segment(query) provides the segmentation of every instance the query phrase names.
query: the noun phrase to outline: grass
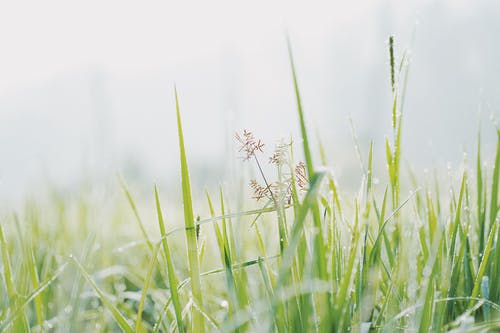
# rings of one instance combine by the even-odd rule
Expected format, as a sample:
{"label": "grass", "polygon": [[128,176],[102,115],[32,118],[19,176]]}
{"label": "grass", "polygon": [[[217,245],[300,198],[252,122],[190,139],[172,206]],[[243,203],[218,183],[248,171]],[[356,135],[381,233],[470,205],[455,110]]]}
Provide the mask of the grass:
{"label": "grass", "polygon": [[[227,193],[221,186],[216,197],[206,192],[206,202],[193,202],[190,179],[181,121],[181,109],[177,92],[175,102],[179,139],[182,202],[166,205],[161,202],[160,191],[155,185],[149,210],[137,203],[123,181],[119,182],[123,194],[115,205],[88,191],[68,196],[53,194],[39,201],[27,200],[22,210],[2,213],[0,223],[1,274],[0,289],[0,331],[13,332],[124,331],[129,332],[245,332],[258,330],[272,332],[500,332],[500,220],[499,216],[500,150],[500,128],[492,165],[485,168],[479,138],[475,166],[469,166],[466,160],[446,192],[439,189],[448,186],[444,180],[434,182],[401,172],[404,94],[410,64],[404,54],[397,67],[392,36],[389,41],[390,73],[392,96],[392,137],[385,138],[385,156],[375,155],[376,141],[369,144],[367,163],[362,162],[361,143],[353,137],[363,171],[359,194],[344,193],[330,170],[316,168],[315,160],[327,166],[327,155],[322,145],[314,147],[309,139],[300,93],[298,77],[289,42],[290,61],[305,163],[296,160],[292,142],[279,145],[270,160],[276,170],[276,177],[263,172],[263,145],[249,130],[238,136],[244,159],[259,170],[260,179],[252,181],[251,192],[241,211],[231,212],[237,193]],[[387,170],[374,170],[381,160],[387,164]],[[179,207],[165,213],[161,207]],[[375,177],[383,180],[379,185],[374,182]]]}

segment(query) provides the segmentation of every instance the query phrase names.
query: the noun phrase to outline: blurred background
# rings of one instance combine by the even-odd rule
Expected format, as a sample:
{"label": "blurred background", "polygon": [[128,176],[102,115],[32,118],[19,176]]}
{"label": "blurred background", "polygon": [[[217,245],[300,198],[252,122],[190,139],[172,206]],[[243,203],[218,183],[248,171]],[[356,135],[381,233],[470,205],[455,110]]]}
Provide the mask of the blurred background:
{"label": "blurred background", "polygon": [[291,38],[309,130],[324,143],[331,163],[339,177],[360,174],[348,120],[351,116],[364,155],[371,140],[375,142],[376,156],[384,156],[384,136],[390,133],[391,96],[387,45],[388,35],[395,34],[397,58],[406,50],[412,54],[404,113],[403,156],[415,169],[433,168],[437,165],[460,164],[464,150],[473,154],[480,125],[485,153],[491,152],[496,142],[494,124],[500,113],[500,47],[497,42],[500,29],[500,2],[493,0],[461,1],[457,0],[397,1],[203,1],[19,1],[0,1],[0,200],[15,200],[48,183],[70,189],[86,178],[97,182],[112,179],[119,173],[128,180],[142,183],[150,190],[153,182],[178,182],[179,172],[173,89],[175,82],[179,92],[190,166],[194,181],[201,186],[209,186],[225,180],[235,156],[234,131],[249,127],[271,147],[278,138],[298,137],[296,109],[285,37],[287,33]]}

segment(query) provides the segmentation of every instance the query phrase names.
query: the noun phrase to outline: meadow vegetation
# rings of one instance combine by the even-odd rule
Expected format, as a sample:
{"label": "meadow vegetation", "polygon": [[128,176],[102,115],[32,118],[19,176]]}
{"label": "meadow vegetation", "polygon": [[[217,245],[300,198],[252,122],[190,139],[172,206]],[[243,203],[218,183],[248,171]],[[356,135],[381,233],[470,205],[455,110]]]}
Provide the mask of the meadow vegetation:
{"label": "meadow vegetation", "polygon": [[[175,90],[175,101],[179,140],[179,161],[182,184],[182,202],[167,205],[162,199],[162,189],[152,185],[149,215],[122,180],[119,204],[100,204],[97,195],[90,190],[64,195],[52,192],[40,200],[27,200],[21,210],[1,212],[0,220],[0,332],[105,332],[114,331],[137,332],[429,332],[500,332],[500,220],[499,216],[500,128],[496,129],[498,136],[496,152],[491,156],[482,156],[479,134],[474,162],[465,159],[460,169],[450,172],[450,181],[429,177],[420,179],[402,166],[403,108],[409,61],[404,52],[401,59],[395,59],[393,37],[389,41],[390,76],[392,92],[392,131],[382,144],[386,154],[374,157],[374,142],[355,146],[369,146],[367,154],[358,154],[363,170],[358,193],[344,192],[328,165],[326,150],[320,145],[312,145],[306,125],[291,48],[290,59],[301,140],[282,142],[271,153],[252,131],[246,130],[234,136],[242,158],[241,168],[255,168],[258,178],[250,180],[246,203],[237,207],[224,187],[207,190],[204,201],[193,202],[192,191],[203,192],[191,187],[188,165],[189,154],[185,147],[181,119],[181,106]],[[386,170],[374,170],[375,161],[386,163]],[[177,207],[175,215],[166,208]],[[126,223],[132,217],[136,224]]]}

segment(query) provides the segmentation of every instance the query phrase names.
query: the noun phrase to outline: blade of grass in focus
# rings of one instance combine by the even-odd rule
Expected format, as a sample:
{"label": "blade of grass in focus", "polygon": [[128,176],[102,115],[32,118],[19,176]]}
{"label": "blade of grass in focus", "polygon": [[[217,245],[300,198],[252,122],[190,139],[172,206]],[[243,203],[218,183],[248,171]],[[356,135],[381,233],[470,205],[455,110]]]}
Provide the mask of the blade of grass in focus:
{"label": "blade of grass in focus", "polygon": [[[193,296],[198,306],[203,307],[203,301],[201,289],[201,284],[199,276],[200,272],[198,258],[198,247],[193,213],[190,182],[183,133],[178,95],[175,88],[175,99],[177,119],[177,125],[178,131],[181,169],[182,189],[183,199],[184,217],[186,229],[186,233],[189,265],[189,271]],[[193,313],[193,318],[192,322],[194,331],[202,333],[204,330],[203,318],[199,312],[196,309]]]}
{"label": "blade of grass in focus", "polygon": [[[306,125],[299,88],[290,39],[287,37],[287,41],[289,57],[297,106],[298,117],[303,144],[303,150],[307,173],[311,184],[315,174]],[[317,231],[316,235],[314,236],[313,243],[314,252],[313,257],[317,258],[314,262],[315,269],[320,280],[328,280],[327,265],[325,246],[323,235],[324,234],[323,229],[322,220],[317,200],[315,199],[309,202],[312,214],[314,227]],[[326,296],[327,295],[318,295],[317,298],[320,305],[320,309],[318,317],[321,318],[331,311],[331,304]],[[322,330],[326,329],[327,322],[323,320],[319,328]],[[301,270],[303,267],[299,267]]]}
{"label": "blade of grass in focus", "polygon": [[[499,210],[498,205],[498,194],[500,183],[500,127],[497,130],[497,145],[495,162],[493,170],[493,174],[492,187],[490,201],[490,228],[499,223],[498,214]],[[500,303],[500,287],[498,281],[500,281],[500,228],[498,228],[496,243],[496,248],[494,252],[494,256],[492,259],[491,277],[490,284],[490,299],[497,303]]]}

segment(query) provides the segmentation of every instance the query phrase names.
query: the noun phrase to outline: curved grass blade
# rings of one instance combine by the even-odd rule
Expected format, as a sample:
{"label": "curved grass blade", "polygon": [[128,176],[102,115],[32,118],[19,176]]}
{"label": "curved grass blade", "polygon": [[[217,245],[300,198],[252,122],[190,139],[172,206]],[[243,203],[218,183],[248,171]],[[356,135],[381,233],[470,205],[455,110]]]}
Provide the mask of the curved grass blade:
{"label": "curved grass blade", "polygon": [[147,234],[135,203],[123,179],[119,178],[119,183],[122,189],[133,212],[140,229],[143,236],[146,241],[148,247],[150,251],[153,251],[153,247],[152,243]]}
{"label": "curved grass blade", "polygon": [[87,281],[94,289],[99,296],[104,305],[109,309],[117,323],[125,333],[135,333],[135,331],[128,321],[112,302],[105,294],[97,285],[92,279],[88,273],[74,256],[71,256],[71,258],[84,277]]}

